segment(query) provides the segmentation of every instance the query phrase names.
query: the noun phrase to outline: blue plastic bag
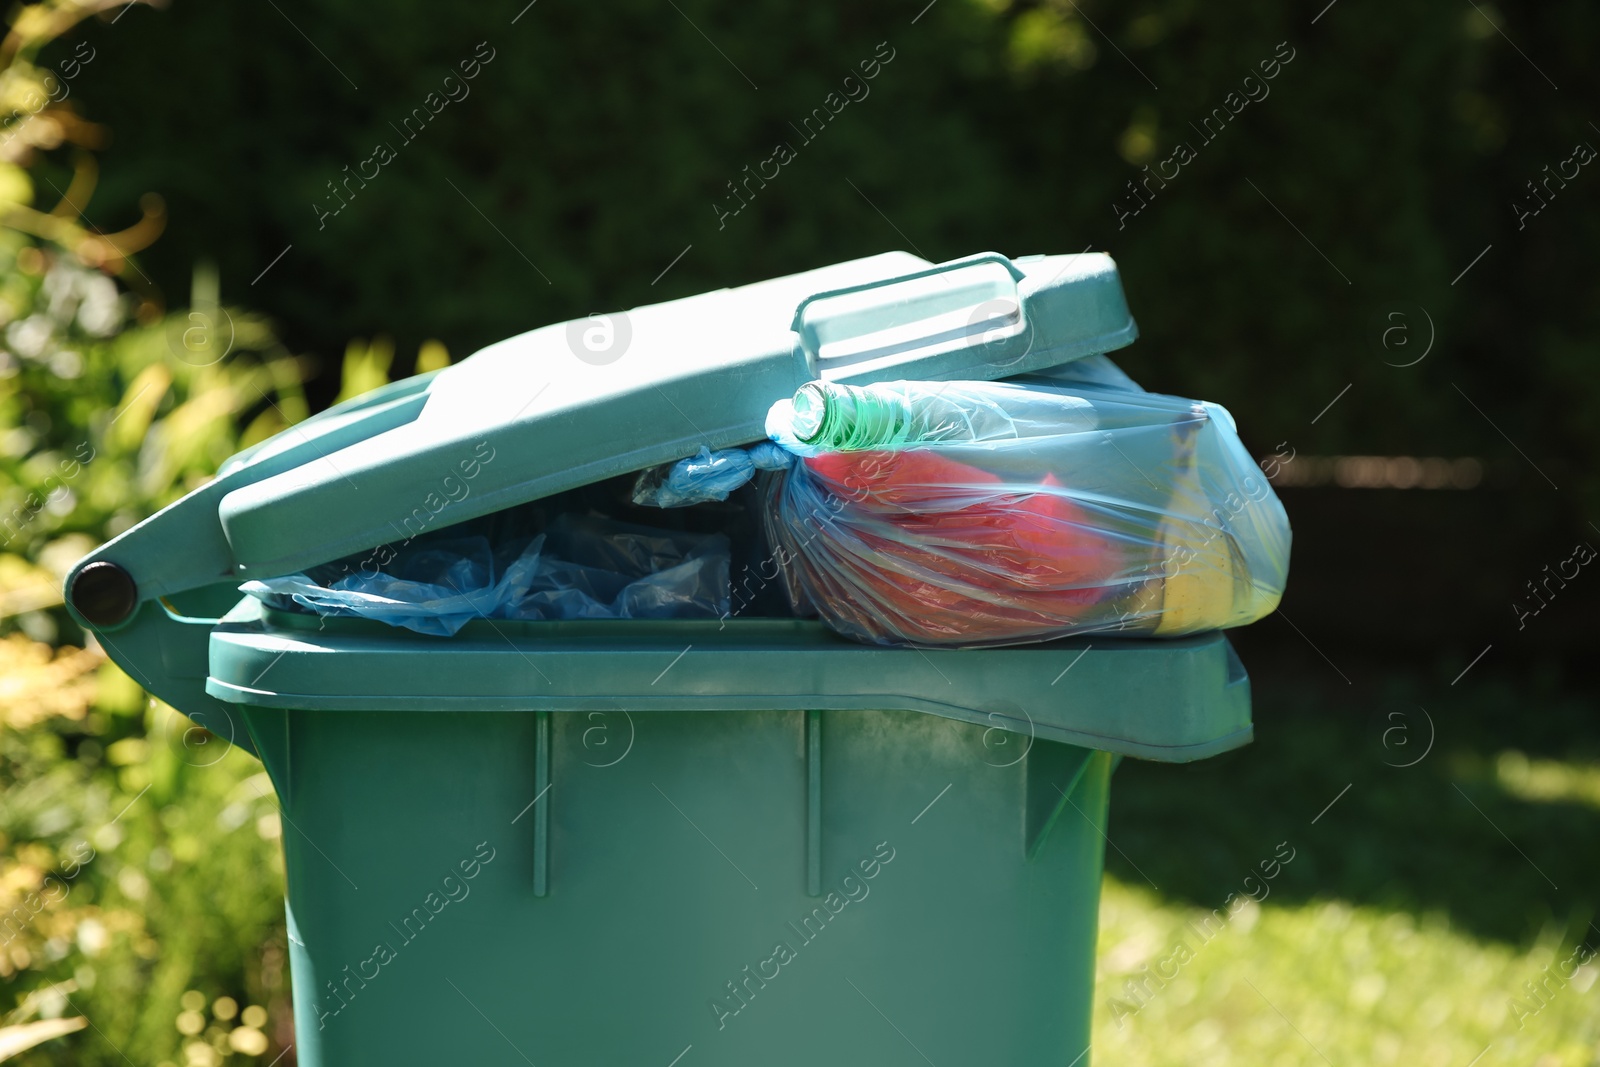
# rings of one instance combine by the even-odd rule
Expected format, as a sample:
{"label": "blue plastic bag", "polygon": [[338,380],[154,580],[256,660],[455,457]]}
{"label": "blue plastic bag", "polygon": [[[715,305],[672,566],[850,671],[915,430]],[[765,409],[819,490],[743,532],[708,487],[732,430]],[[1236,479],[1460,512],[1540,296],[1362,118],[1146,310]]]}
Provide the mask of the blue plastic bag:
{"label": "blue plastic bag", "polygon": [[486,534],[423,539],[398,549],[380,570],[370,554],[319,566],[306,573],[244,583],[240,590],[280,609],[310,611],[320,615],[365,617],[426,634],[451,636],[474,618],[528,620],[717,617],[728,611],[730,552],[727,537],[660,530],[592,517],[563,515],[537,536],[496,541]]}
{"label": "blue plastic bag", "polygon": [[713,452],[703,446],[697,455],[671,464],[642,472],[634,487],[632,498],[636,504],[666,508],[682,507],[701,503],[725,501],[731,493],[749,482],[757,470],[785,470],[792,461],[790,455],[772,441],[762,441],[746,449],[730,449]]}
{"label": "blue plastic bag", "polygon": [[562,515],[549,526],[543,559],[525,590],[509,603],[504,617],[515,619],[648,619],[716,617],[728,610],[730,595],[730,543],[723,534],[696,534],[625,524],[602,518]]}

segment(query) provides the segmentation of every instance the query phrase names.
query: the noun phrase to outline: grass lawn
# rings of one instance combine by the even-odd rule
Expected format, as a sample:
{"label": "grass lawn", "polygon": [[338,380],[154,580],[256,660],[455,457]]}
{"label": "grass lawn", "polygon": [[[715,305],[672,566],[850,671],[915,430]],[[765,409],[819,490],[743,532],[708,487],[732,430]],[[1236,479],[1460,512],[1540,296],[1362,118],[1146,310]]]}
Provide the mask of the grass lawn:
{"label": "grass lawn", "polygon": [[1440,663],[1441,684],[1423,674],[1341,664],[1353,680],[1348,687],[1318,659],[1266,663],[1255,656],[1257,743],[1217,759],[1180,767],[1124,762],[1114,780],[1099,954],[1093,1061],[1099,1067],[1409,1064],[1418,1067],[1593,1067],[1600,1057],[1600,717],[1593,702],[1572,698],[1555,675],[1512,683],[1485,670],[1472,687],[1448,687],[1452,665]]}
{"label": "grass lawn", "polygon": [[[1207,912],[1166,902],[1147,888],[1111,878],[1106,883],[1102,911],[1093,1063],[1098,1067],[1218,1067],[1315,1064],[1356,1065],[1583,1067],[1600,1063],[1600,967],[1590,961],[1565,985],[1552,980],[1542,1010],[1521,986],[1544,980],[1544,968],[1571,957],[1572,945],[1551,935],[1526,950],[1480,939],[1453,927],[1444,915],[1422,917],[1331,900],[1245,906],[1207,943],[1189,925]],[[1186,940],[1193,954],[1185,963],[1173,947]]]}

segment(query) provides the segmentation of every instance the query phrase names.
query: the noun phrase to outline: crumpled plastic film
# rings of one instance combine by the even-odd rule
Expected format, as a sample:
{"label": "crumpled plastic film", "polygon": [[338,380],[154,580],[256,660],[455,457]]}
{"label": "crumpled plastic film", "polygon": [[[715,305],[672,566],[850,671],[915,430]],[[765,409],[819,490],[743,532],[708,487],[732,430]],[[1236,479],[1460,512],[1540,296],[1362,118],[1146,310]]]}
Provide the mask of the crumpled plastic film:
{"label": "crumpled plastic film", "polygon": [[814,610],[836,631],[870,643],[938,646],[1017,644],[1080,634],[1177,635],[1246,624],[1274,610],[1285,586],[1290,542],[1288,516],[1237,436],[1231,415],[1215,404],[1079,381],[1036,377],[1008,382],[892,382],[852,388],[823,383],[808,397],[778,403],[768,418],[769,435],[804,458],[771,482],[764,523],[791,600],[797,610]]}
{"label": "crumpled plastic film", "polygon": [[725,501],[731,493],[749,482],[757,470],[780,470],[790,465],[792,457],[773,442],[763,441],[749,447],[711,451],[704,446],[696,456],[641,472],[632,491],[632,501],[637,504],[665,508],[683,507],[701,503]]}
{"label": "crumpled plastic film", "polygon": [[726,536],[652,529],[589,516],[561,515],[537,536],[504,537],[485,535],[422,539],[381,556],[371,553],[315,567],[308,573],[248,582],[239,588],[275,608],[308,611],[321,615],[365,617],[426,634],[451,636],[472,619],[646,619],[716,617],[728,612],[730,599],[730,546]]}

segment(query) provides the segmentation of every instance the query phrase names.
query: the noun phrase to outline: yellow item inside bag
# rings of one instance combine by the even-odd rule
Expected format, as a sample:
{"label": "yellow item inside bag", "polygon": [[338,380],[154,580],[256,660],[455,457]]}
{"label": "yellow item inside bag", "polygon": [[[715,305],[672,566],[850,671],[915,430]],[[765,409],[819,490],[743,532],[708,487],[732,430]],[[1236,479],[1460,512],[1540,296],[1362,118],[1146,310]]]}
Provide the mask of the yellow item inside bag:
{"label": "yellow item inside bag", "polygon": [[[1239,513],[1256,502],[1245,478],[1246,497],[1234,491],[1217,500],[1205,490],[1197,441],[1206,430],[1214,431],[1206,405],[1196,404],[1193,410],[1201,419],[1175,423],[1171,497],[1156,536],[1163,578],[1157,587],[1159,600],[1147,606],[1156,623],[1153,634],[1171,636],[1240,625],[1261,618],[1277,607],[1282,588],[1258,588],[1250,579],[1249,563],[1233,529]],[[1266,493],[1264,476],[1254,476]]]}

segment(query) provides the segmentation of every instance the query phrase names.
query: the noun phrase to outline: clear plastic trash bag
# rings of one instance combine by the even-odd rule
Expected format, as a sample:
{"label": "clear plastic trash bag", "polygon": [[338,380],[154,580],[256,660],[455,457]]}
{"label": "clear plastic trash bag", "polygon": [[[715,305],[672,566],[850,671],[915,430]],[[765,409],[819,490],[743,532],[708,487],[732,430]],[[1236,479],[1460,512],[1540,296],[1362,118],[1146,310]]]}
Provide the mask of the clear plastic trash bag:
{"label": "clear plastic trash bag", "polygon": [[1237,436],[1231,415],[1214,404],[1140,391],[1107,361],[1101,367],[1003,382],[892,382],[854,388],[817,382],[772,409],[767,428],[772,438],[804,458],[769,483],[765,528],[795,609],[816,611],[835,631],[871,643],[968,646],[1025,643],[1078,634],[1177,635],[1246,624],[1274,610],[1286,579],[1291,534],[1284,509]]}
{"label": "clear plastic trash bag", "polygon": [[240,589],[276,608],[307,610],[321,615],[366,617],[427,634],[450,636],[474,618],[529,620],[716,617],[728,611],[730,551],[726,536],[661,530],[592,517],[562,514],[537,536],[502,539],[485,534],[421,539],[382,556],[386,561],[379,569],[374,552],[322,565],[307,573],[245,583]]}

